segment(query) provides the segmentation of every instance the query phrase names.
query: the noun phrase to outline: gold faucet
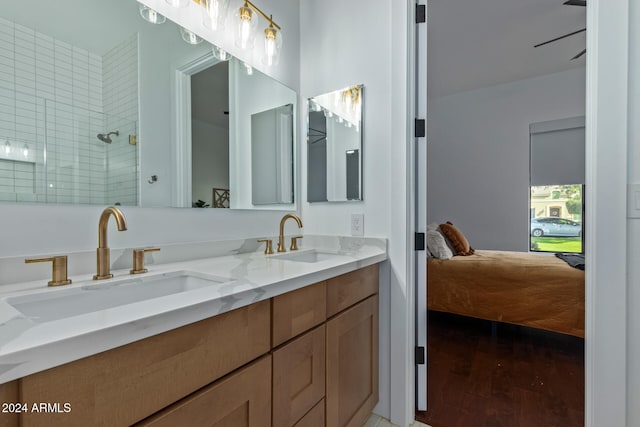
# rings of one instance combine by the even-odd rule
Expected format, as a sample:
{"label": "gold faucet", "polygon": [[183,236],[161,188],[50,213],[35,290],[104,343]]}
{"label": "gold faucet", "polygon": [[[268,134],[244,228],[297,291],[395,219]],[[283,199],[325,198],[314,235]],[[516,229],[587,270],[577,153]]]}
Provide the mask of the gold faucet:
{"label": "gold faucet", "polygon": [[97,274],[93,276],[93,280],[108,279],[114,277],[110,272],[110,250],[107,245],[107,227],[110,216],[113,215],[116,221],[118,230],[123,231],[127,230],[125,217],[119,209],[115,207],[106,207],[102,213],[99,220],[98,231],[97,265]]}
{"label": "gold faucet", "polygon": [[302,228],[303,226],[301,219],[296,215],[291,213],[283,216],[280,223],[279,232],[279,237],[277,249],[277,252],[287,252],[284,244],[284,225],[287,219],[293,219],[296,221],[299,228]]}

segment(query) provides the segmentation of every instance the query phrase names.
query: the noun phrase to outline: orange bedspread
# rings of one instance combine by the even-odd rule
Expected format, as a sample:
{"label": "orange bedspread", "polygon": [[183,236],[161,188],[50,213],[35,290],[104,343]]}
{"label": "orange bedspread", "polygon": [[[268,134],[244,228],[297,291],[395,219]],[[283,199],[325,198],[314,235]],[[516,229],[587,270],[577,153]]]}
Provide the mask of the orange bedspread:
{"label": "orange bedspread", "polygon": [[427,309],[510,323],[584,337],[584,271],[576,269],[552,255],[517,252],[478,250],[472,256],[456,256],[449,260],[427,259]]}

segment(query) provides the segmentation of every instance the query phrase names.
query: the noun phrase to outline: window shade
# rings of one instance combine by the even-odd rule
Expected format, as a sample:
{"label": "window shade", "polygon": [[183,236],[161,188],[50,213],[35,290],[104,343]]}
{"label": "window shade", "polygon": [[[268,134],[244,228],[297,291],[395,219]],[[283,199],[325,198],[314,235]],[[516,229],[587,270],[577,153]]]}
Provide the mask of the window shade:
{"label": "window shade", "polygon": [[575,184],[585,184],[585,140],[584,117],[573,118],[530,124],[530,186]]}

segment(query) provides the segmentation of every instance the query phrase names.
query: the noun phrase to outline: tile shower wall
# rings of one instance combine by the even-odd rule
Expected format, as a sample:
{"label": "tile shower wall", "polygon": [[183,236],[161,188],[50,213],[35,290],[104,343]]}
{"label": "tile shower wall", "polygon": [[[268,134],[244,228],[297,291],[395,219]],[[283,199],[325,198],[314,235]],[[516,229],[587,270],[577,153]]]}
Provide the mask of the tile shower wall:
{"label": "tile shower wall", "polygon": [[113,142],[107,145],[107,160],[106,203],[111,204],[120,203],[124,205],[137,205],[138,162],[137,151],[137,146],[129,144],[129,136],[137,136],[138,104],[138,35],[134,34],[104,55],[102,60],[103,68],[103,93],[105,120],[105,132],[119,131],[119,136],[112,136]]}
{"label": "tile shower wall", "polygon": [[[102,57],[28,28],[0,18],[0,201],[90,204],[120,203],[131,205],[137,204],[137,165],[136,146],[130,145],[128,136],[136,134],[137,112],[137,35],[130,37]],[[95,135],[120,129],[120,136],[111,144],[102,143]],[[2,155],[7,140],[14,152],[10,155]],[[28,146],[29,156],[23,159],[18,156]]]}

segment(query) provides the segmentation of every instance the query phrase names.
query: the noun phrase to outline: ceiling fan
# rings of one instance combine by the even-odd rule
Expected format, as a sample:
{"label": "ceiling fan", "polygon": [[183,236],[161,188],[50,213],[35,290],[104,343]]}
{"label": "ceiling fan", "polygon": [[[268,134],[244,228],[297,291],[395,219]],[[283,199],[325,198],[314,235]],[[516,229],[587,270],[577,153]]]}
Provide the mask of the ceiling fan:
{"label": "ceiling fan", "polygon": [[[546,45],[559,40],[581,33],[586,31],[586,28],[584,28],[579,30],[566,34],[544,42],[536,45],[533,47],[535,48]],[[565,5],[586,7],[586,0],[568,0],[563,3]],[[579,53],[570,59],[575,60],[583,56],[586,52],[586,48]]]}

